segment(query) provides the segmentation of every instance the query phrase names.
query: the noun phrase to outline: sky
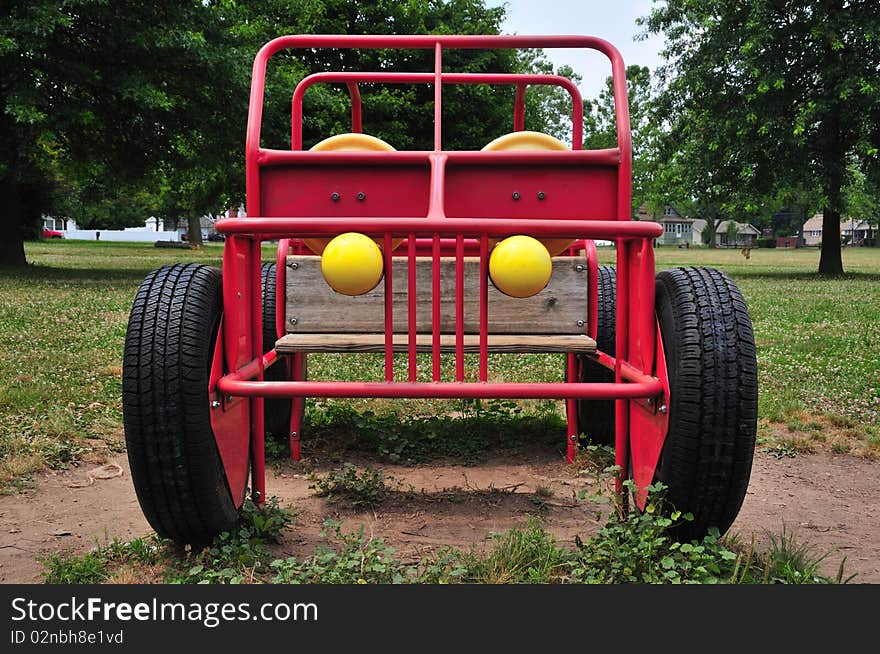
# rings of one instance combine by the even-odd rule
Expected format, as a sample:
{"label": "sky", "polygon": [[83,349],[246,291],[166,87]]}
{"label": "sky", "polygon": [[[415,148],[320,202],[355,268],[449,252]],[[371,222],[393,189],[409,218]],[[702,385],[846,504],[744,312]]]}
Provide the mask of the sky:
{"label": "sky", "polygon": [[[638,64],[653,69],[662,63],[660,55],[664,42],[662,36],[653,35],[646,41],[634,41],[634,36],[644,30],[635,23],[637,17],[649,15],[653,0],[487,0],[487,6],[507,5],[507,18],[502,27],[503,33],[527,35],[587,35],[600,37],[612,43],[621,52],[625,65]],[[579,88],[584,98],[595,97],[602,88],[606,77],[611,74],[610,62],[599,52],[571,49],[546,50],[546,54],[557,65],[568,64],[584,78]]]}

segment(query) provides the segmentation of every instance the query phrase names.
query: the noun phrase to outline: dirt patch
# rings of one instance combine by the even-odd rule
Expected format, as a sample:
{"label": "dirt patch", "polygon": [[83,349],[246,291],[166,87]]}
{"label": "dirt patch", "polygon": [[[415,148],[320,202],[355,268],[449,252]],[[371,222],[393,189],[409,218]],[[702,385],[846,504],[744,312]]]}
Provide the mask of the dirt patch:
{"label": "dirt patch", "polygon": [[[384,538],[404,560],[414,560],[445,546],[464,548],[481,543],[487,535],[520,524],[526,514],[543,516],[547,528],[564,543],[571,543],[576,535],[588,536],[602,524],[595,516],[602,506],[575,500],[576,491],[590,483],[555,456],[540,454],[493,459],[479,466],[429,465],[413,467],[387,466],[383,469],[401,482],[399,488],[376,510],[354,512],[314,496],[304,465],[285,462],[269,472],[268,492],[297,508],[297,523],[285,533],[278,554],[309,554],[323,538],[320,534],[325,520],[341,521],[346,532],[363,525],[367,534]],[[822,570],[833,575],[842,556],[847,556],[846,571],[857,574],[856,583],[880,583],[880,503],[876,490],[880,485],[880,464],[854,457],[821,453],[776,459],[758,451],[746,500],[732,531],[748,542],[753,532],[759,545],[767,544],[766,531],[778,534],[783,526],[801,541],[813,544],[818,553],[831,552]],[[41,475],[33,492],[0,497],[0,583],[34,583],[41,582],[39,557],[61,550],[86,551],[113,538],[130,539],[150,532],[135,497],[124,454],[111,458],[107,465]]]}

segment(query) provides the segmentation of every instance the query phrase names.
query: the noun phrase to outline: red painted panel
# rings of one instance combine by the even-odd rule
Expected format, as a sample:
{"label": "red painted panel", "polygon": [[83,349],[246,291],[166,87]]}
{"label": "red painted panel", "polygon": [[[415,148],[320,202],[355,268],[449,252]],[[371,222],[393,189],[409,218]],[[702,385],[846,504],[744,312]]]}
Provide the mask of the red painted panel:
{"label": "red painted panel", "polygon": [[[372,168],[352,165],[303,167],[297,166],[264,167],[261,171],[261,217],[321,217],[362,216],[381,217],[422,216],[427,214],[429,191],[429,167],[425,165],[393,166]],[[359,192],[364,194],[363,200],[358,199]],[[334,201],[334,193],[339,195]]]}
{"label": "red painted panel", "polygon": [[[613,220],[617,219],[616,210],[617,172],[615,168],[602,166],[584,168],[576,166],[475,166],[457,165],[450,162],[446,169],[445,213],[449,217],[534,218],[555,219],[592,219]],[[514,199],[514,193],[519,193],[519,199]],[[543,193],[543,199],[539,199],[539,193]]]}

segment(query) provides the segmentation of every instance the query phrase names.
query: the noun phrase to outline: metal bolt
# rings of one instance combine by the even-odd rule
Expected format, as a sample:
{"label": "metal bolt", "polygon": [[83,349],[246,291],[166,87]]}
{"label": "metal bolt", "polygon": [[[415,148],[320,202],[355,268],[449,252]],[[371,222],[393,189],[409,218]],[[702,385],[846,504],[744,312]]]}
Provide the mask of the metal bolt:
{"label": "metal bolt", "polygon": [[290,324],[294,325],[297,324],[297,318],[293,317],[289,319]]}
{"label": "metal bolt", "polygon": [[569,438],[572,442],[576,442],[578,437],[574,434],[573,434],[569,436]]}
{"label": "metal bolt", "polygon": [[516,191],[514,191],[512,195],[513,200],[517,201],[518,200],[521,198],[520,193]]}
{"label": "metal bolt", "polygon": [[577,326],[579,327],[583,327],[585,325],[585,321],[583,320],[578,320],[577,322]]}
{"label": "metal bolt", "polygon": [[363,192],[358,192],[357,197],[358,200],[360,201],[364,201],[366,197],[366,194]]}
{"label": "metal bolt", "polygon": [[289,265],[293,269],[298,269],[299,265],[297,262],[293,262]]}
{"label": "metal bolt", "polygon": [[575,269],[578,272],[583,272],[585,269],[586,268],[582,265],[577,265]]}
{"label": "metal bolt", "polygon": [[654,400],[653,398],[649,398],[647,399],[647,403],[649,406],[653,406],[654,402]]}
{"label": "metal bolt", "polygon": [[290,437],[296,439],[298,435],[298,432],[294,431],[293,430],[290,434]]}
{"label": "metal bolt", "polygon": [[666,414],[668,409],[667,410],[667,406],[664,404],[658,408],[658,412],[662,414]]}
{"label": "metal bolt", "polygon": [[221,402],[218,400],[213,400],[211,403],[211,407],[217,409],[215,408],[219,408],[221,406]]}
{"label": "metal bolt", "polygon": [[537,194],[537,198],[539,201],[543,201],[545,198],[546,197],[544,192],[543,191],[539,191]]}
{"label": "metal bolt", "polygon": [[340,194],[337,192],[333,192],[330,197],[332,201],[337,202],[340,200]]}
{"label": "metal bolt", "polygon": [[241,292],[239,292],[241,291],[237,292],[237,296],[240,300],[241,296]]}

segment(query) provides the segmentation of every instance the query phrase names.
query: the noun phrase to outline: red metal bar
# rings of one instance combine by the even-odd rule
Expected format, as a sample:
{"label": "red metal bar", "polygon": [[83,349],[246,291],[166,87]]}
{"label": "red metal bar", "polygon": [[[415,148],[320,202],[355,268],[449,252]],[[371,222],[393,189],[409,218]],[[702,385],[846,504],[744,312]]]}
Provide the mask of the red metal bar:
{"label": "red metal bar", "polygon": [[[257,380],[262,382],[264,375],[262,341],[262,299],[261,276],[261,242],[255,239],[251,241],[250,262],[250,278],[251,282],[250,297],[251,333],[252,357],[257,363]],[[251,421],[252,495],[256,504],[261,505],[266,502],[265,481],[264,416],[264,398],[255,395],[251,400]]]}
{"label": "red metal bar", "polygon": [[[577,441],[579,432],[579,428],[577,412],[577,402],[573,399],[567,399],[567,435],[566,439],[567,447],[567,462],[571,463],[575,460],[577,452]],[[578,381],[577,372],[577,357],[572,353],[566,354],[567,360],[567,383],[575,383]]]}
{"label": "red metal bar", "polygon": [[440,324],[441,318],[440,304],[441,300],[440,271],[440,262],[441,240],[439,234],[435,234],[432,240],[432,378],[433,382],[439,382],[441,378]]}
{"label": "red metal bar", "polygon": [[647,383],[577,383],[555,382],[551,383],[443,382],[399,382],[395,383],[377,382],[325,382],[321,381],[277,382],[243,381],[232,373],[221,378],[216,385],[220,391],[232,396],[276,398],[303,396],[314,397],[387,398],[437,398],[442,399],[465,398],[544,399],[575,398],[584,399],[644,398],[654,396],[662,392],[662,384],[658,379]]}
{"label": "red metal bar", "polygon": [[258,235],[264,240],[280,235],[293,233],[304,236],[334,235],[350,229],[356,224],[359,231],[366,234],[403,233],[413,233],[417,236],[429,237],[436,233],[476,237],[483,233],[491,237],[507,236],[525,233],[538,237],[584,237],[596,239],[617,240],[656,237],[662,234],[663,227],[658,223],[645,221],[590,220],[463,218],[445,218],[441,221],[420,217],[405,217],[383,218],[353,216],[349,217],[298,218],[292,217],[262,218],[229,218],[218,220],[214,225],[219,233]]}
{"label": "red metal bar", "polygon": [[525,101],[527,84],[520,82],[516,84],[516,91],[514,105],[514,121],[513,132],[524,131]]}
{"label": "red metal bar", "polygon": [[[545,85],[561,87],[570,94],[572,106],[572,149],[581,151],[583,144],[583,101],[578,88],[570,79],[562,76],[546,74],[438,73],[433,73],[355,72],[323,72],[311,74],[300,81],[293,94],[291,104],[291,143],[294,150],[302,150],[302,105],[305,92],[316,83],[347,83],[352,97],[353,127],[354,126],[355,96],[351,92],[351,85],[362,83],[408,84],[431,83],[437,85],[452,84],[516,85],[517,89],[514,111],[514,131],[524,130],[525,90],[527,85]],[[356,109],[360,112],[360,97],[358,92]],[[437,72],[442,67],[435,62]],[[437,99],[437,92],[435,88],[435,103]]]}
{"label": "red metal bar", "polygon": [[390,233],[385,233],[383,243],[384,269],[385,291],[385,378],[386,382],[392,382],[394,378],[393,365],[393,317],[392,254],[392,239]]}
{"label": "red metal bar", "polygon": [[348,82],[347,86],[351,100],[351,118],[352,122],[351,131],[354,133],[362,133],[362,105],[360,92],[356,82]]}
{"label": "red metal bar", "polygon": [[[617,240],[617,286],[616,309],[615,384],[623,383],[622,364],[627,358],[629,319],[629,270],[627,264],[629,241]],[[626,399],[618,398],[615,405],[615,464],[619,470],[615,485],[617,492],[621,493],[623,489],[623,482],[628,474],[629,450],[628,435],[629,403]]]}
{"label": "red metal bar", "polygon": [[442,150],[442,46],[440,42],[436,42],[434,48],[434,119],[434,150],[438,152]]}
{"label": "red metal bar", "polygon": [[[421,164],[428,164],[432,156],[439,156],[439,153],[428,151],[403,151],[381,152],[355,151],[302,151],[267,149],[260,149],[254,153],[254,167],[299,165],[312,166],[331,165],[359,165],[381,167]],[[530,166],[550,165],[571,166],[584,166],[588,165],[617,167],[621,160],[621,154],[617,148],[596,150],[531,151],[447,151],[442,153],[450,162],[458,164],[495,166],[508,164]]]}
{"label": "red metal bar", "polygon": [[598,258],[595,243],[591,238],[584,242],[585,256],[587,263],[588,289],[587,324],[587,334],[595,340],[597,338],[598,326]]}
{"label": "red metal bar", "polygon": [[280,239],[278,245],[276,256],[276,295],[275,299],[276,313],[275,321],[276,333],[276,338],[281,338],[285,332],[285,327],[284,323],[285,317],[286,295],[286,258],[290,249],[290,239]]}
{"label": "red metal bar", "polygon": [[457,382],[464,382],[464,261],[463,263],[464,256],[463,237],[459,235],[456,241],[456,298],[455,302],[456,312],[455,370],[456,368],[455,378]]}
{"label": "red metal bar", "polygon": [[479,257],[480,265],[479,332],[479,382],[487,382],[488,372],[488,257],[488,238],[484,233],[480,239],[480,252]]}
{"label": "red metal bar", "polygon": [[[260,148],[260,142],[266,69],[268,60],[272,55],[284,49],[303,48],[377,48],[392,49],[409,48],[434,49],[435,53],[443,48],[482,49],[587,48],[601,51],[611,61],[617,128],[618,148],[621,152],[621,160],[628,162],[621,169],[618,197],[621,211],[629,212],[629,192],[631,168],[631,146],[624,62],[617,49],[606,40],[587,36],[537,36],[499,35],[486,36],[458,35],[290,35],[277,38],[263,46],[256,55],[253,66],[246,141],[246,181],[248,204],[248,215],[259,215],[259,181],[257,153]],[[435,64],[435,75],[439,74]]]}
{"label": "red metal bar", "polygon": [[[299,396],[292,399],[292,406],[289,439],[292,460],[297,461],[301,460],[301,450],[300,448],[301,438],[303,406],[305,401],[305,397]],[[305,355],[301,353],[295,353],[292,357],[292,377],[293,381],[304,381],[305,377],[304,373]]]}
{"label": "red metal bar", "polygon": [[408,297],[408,373],[410,382],[415,382],[417,377],[416,339],[417,335],[417,321],[416,310],[417,304],[416,300],[417,296],[416,281],[416,265],[415,236],[410,233],[408,241],[408,273],[407,277]]}

